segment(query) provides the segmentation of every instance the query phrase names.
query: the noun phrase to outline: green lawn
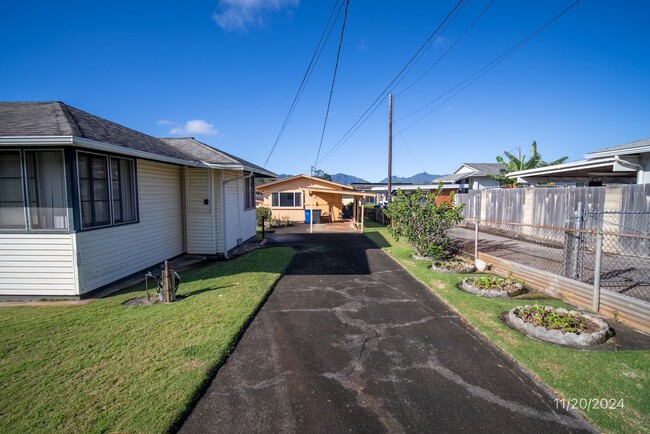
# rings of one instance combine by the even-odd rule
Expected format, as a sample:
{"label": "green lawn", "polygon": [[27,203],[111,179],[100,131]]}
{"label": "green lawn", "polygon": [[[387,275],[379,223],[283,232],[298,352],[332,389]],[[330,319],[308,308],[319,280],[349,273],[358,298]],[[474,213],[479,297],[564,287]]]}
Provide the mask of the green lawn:
{"label": "green lawn", "polygon": [[[371,222],[366,225],[365,235],[390,255],[467,320],[470,324],[564,398],[613,398],[618,401],[622,399],[625,407],[611,410],[592,410],[582,412],[597,426],[607,432],[650,432],[650,351],[580,351],[532,340],[509,328],[499,320],[499,315],[514,306],[533,302],[529,301],[481,298],[459,291],[456,286],[463,276],[431,272],[425,262],[411,260],[412,249],[404,242],[396,242],[385,227]],[[543,300],[544,304],[559,306],[564,304],[559,300]]]}
{"label": "green lawn", "polygon": [[228,355],[243,329],[292,259],[294,252],[289,248],[255,250],[237,259],[182,273],[179,294],[188,297],[172,305],[122,306],[124,301],[145,295],[141,285],[86,305],[0,308],[0,433],[52,432],[166,432],[176,424],[203,386]]}

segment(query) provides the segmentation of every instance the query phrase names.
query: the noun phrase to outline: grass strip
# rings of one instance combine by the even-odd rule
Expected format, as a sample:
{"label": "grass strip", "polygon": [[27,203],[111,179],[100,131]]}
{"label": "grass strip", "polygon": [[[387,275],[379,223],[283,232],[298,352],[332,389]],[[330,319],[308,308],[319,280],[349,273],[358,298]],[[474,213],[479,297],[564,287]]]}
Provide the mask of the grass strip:
{"label": "grass strip", "polygon": [[124,301],[145,296],[143,284],[86,305],[0,308],[0,433],[49,432],[125,432],[154,433],[167,432],[176,425],[198,393],[230,353],[240,334],[289,264],[295,252],[290,248],[271,248],[254,251],[236,259],[181,273],[182,282],[178,294],[186,298],[168,305],[124,306]]}
{"label": "grass strip", "polygon": [[369,221],[365,227],[365,235],[381,248],[461,315],[471,325],[566,400],[581,399],[613,399],[624,404],[624,408],[606,409],[582,409],[579,401],[576,406],[588,419],[603,431],[615,433],[623,432],[650,433],[650,351],[580,351],[530,339],[505,325],[498,317],[517,305],[538,303],[558,307],[571,307],[561,301],[553,299],[529,300],[514,300],[477,297],[459,290],[456,286],[466,275],[439,273],[427,269],[428,262],[412,260],[413,250],[403,241],[395,241],[384,226]]}

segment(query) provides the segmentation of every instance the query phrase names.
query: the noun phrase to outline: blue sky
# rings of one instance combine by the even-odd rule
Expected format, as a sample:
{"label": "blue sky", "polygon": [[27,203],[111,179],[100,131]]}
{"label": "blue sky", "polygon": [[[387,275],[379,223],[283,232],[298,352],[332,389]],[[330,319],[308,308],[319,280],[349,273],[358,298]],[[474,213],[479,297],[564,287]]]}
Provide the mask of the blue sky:
{"label": "blue sky", "polygon": [[[0,101],[44,101],[57,100],[154,136],[190,136],[256,163],[265,163],[335,1],[251,0],[99,2],[63,1],[4,2],[0,10]],[[444,98],[429,107],[441,107],[411,126],[420,116],[404,117],[446,92],[509,49],[573,2],[563,0],[495,1],[453,49],[415,85],[405,89],[437,60],[489,4],[491,0],[470,0],[462,3],[454,20],[432,40],[431,46],[395,89],[394,174],[406,176],[425,170],[437,174],[451,173],[461,162],[494,162],[495,156],[521,145],[524,155],[534,139],[546,161],[566,155],[575,161],[589,151],[650,137],[650,34],[647,30],[650,1],[584,0],[541,33],[447,103]],[[413,1],[351,0],[329,119],[321,156],[334,146],[391,81],[459,0]],[[306,173],[316,159],[334,65],[341,23],[340,18],[284,134],[266,166],[277,173]],[[351,138],[317,166],[329,173],[344,172],[376,182],[386,176],[387,106],[386,99]]]}

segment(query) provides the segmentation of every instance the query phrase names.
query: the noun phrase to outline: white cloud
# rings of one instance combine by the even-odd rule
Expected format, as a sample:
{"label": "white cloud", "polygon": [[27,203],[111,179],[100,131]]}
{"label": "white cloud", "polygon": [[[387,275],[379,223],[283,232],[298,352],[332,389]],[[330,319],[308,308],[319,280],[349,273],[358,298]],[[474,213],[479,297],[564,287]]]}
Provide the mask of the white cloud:
{"label": "white cloud", "polygon": [[450,39],[443,36],[438,36],[435,40],[433,44],[434,49],[438,51],[442,51],[446,50],[450,47],[451,43]]}
{"label": "white cloud", "polygon": [[158,123],[156,124],[166,126],[174,124],[171,121],[162,119],[164,120],[160,120],[156,122]]}
{"label": "white cloud", "polygon": [[365,39],[362,39],[356,47],[358,51],[365,51],[369,48]]}
{"label": "white cloud", "polygon": [[275,15],[283,13],[291,14],[291,10],[299,5],[300,0],[219,0],[218,11],[213,16],[214,21],[223,29],[227,31],[244,31],[251,27],[260,27],[264,25],[269,18]]}
{"label": "white cloud", "polygon": [[196,120],[191,120],[187,121],[184,125],[175,127],[170,130],[168,134],[179,135],[218,135],[219,131],[214,127],[214,124],[207,122],[203,120],[198,119]]}

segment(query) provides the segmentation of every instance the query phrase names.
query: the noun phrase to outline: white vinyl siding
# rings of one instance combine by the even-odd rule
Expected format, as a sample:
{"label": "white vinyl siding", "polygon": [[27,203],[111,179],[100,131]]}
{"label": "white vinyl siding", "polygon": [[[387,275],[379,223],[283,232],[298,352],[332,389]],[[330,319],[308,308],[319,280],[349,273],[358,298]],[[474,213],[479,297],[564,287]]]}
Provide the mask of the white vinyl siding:
{"label": "white vinyl siding", "polygon": [[77,294],[75,283],[74,247],[74,235],[70,234],[0,234],[0,295],[59,296],[73,296]]}
{"label": "white vinyl siding", "polygon": [[137,160],[139,211],[139,223],[81,232],[77,234],[78,263],[81,293],[88,292],[180,254],[184,253],[183,232],[183,216],[181,167],[173,165],[142,160]]}
{"label": "white vinyl siding", "polygon": [[256,211],[254,208],[250,210],[244,210],[243,199],[244,185],[243,172],[224,171],[224,180],[239,178],[240,179],[225,183],[225,187],[226,241],[226,252],[237,246],[237,240],[241,239],[245,241],[256,235]]}
{"label": "white vinyl siding", "polygon": [[[187,215],[186,219],[187,229],[187,252],[190,254],[216,254],[216,241],[214,220],[215,216],[214,210],[216,201],[211,197],[211,189],[210,185],[211,179],[217,173],[211,174],[209,169],[187,168],[186,173],[186,207]],[[208,204],[203,203],[207,198]]]}

